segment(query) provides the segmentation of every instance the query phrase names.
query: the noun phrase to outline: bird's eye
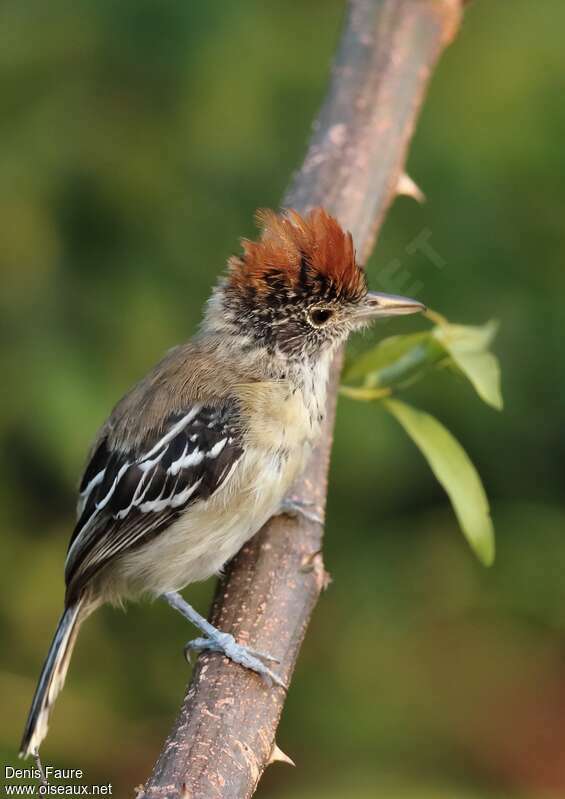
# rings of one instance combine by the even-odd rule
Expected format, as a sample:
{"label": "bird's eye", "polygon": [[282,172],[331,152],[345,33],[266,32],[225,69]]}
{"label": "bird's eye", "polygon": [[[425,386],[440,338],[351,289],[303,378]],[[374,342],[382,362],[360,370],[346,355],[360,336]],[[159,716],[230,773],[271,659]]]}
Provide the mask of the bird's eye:
{"label": "bird's eye", "polygon": [[311,310],[309,314],[309,320],[313,325],[317,327],[322,326],[330,319],[332,315],[332,311],[327,308],[319,307]]}

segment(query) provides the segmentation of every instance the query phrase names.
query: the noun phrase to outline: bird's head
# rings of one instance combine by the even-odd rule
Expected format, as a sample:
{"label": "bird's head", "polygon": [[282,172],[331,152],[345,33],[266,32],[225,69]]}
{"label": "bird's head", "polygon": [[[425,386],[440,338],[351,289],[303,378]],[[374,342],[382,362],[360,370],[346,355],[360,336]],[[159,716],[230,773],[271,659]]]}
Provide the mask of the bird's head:
{"label": "bird's head", "polygon": [[425,308],[420,302],[400,296],[369,292],[365,271],[357,264],[351,234],[345,232],[334,218],[321,208],[316,208],[303,217],[291,209],[280,214],[268,210],[259,211],[256,218],[262,231],[258,241],[242,240],[243,254],[229,259],[227,276],[222,279],[209,304],[205,325],[210,329],[236,332],[246,337],[250,346],[260,346],[287,359],[314,358],[345,340],[351,332],[367,325],[377,318],[418,312]]}

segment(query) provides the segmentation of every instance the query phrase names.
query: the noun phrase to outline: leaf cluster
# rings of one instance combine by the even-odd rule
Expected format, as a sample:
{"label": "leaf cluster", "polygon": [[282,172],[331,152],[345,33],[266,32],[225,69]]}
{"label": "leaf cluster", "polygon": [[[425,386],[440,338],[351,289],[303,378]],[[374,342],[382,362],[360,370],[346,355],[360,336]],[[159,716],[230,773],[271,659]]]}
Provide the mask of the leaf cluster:
{"label": "leaf cluster", "polygon": [[377,402],[397,420],[419,449],[448,495],[463,533],[476,554],[485,565],[491,565],[495,555],[494,530],[487,496],[478,472],[461,445],[442,423],[428,413],[415,408],[395,397],[419,380],[436,375],[440,369],[465,378],[484,402],[500,411],[503,406],[498,359],[489,349],[499,327],[494,320],[480,326],[453,324],[437,313],[429,311],[425,314],[433,324],[431,330],[386,338],[347,365],[340,391],[343,395],[359,401]]}

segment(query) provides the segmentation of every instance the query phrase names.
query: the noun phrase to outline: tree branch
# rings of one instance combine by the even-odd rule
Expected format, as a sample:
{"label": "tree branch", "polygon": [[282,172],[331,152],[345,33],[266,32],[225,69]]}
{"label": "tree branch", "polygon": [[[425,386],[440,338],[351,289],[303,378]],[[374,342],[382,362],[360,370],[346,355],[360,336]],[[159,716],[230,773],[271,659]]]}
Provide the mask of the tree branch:
{"label": "tree branch", "polygon": [[[396,195],[416,117],[433,68],[441,52],[457,32],[463,0],[350,0],[345,25],[333,67],[328,93],[318,117],[305,160],[284,197],[283,206],[303,211],[319,204],[338,217],[343,226],[352,232],[361,263],[369,256],[388,205]],[[146,799],[184,797],[192,799],[251,797],[266,766],[282,756],[275,744],[275,734],[285,699],[284,689],[266,687],[258,676],[216,655],[201,654],[177,719],[142,795]],[[327,578],[321,554],[323,530],[319,524],[280,515],[271,519],[233,560],[218,587],[211,614],[212,623],[234,634],[239,642],[280,657],[279,673],[288,685],[311,614]],[[338,355],[333,366],[324,434],[293,494],[302,501],[309,502],[321,517],[325,507],[327,480],[341,359]]]}

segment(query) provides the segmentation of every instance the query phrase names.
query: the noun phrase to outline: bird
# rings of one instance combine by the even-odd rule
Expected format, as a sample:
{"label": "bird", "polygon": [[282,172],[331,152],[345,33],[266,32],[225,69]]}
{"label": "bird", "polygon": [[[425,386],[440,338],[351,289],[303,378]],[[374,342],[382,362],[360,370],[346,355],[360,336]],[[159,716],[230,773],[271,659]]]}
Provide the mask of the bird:
{"label": "bird", "polygon": [[188,585],[221,573],[222,568],[271,516],[283,511],[309,512],[284,500],[287,492],[302,471],[323,425],[329,368],[336,350],[352,333],[380,317],[414,313],[425,309],[422,303],[409,298],[369,291],[365,270],[357,263],[352,236],[323,207],[301,214],[294,210],[260,210],[255,216],[261,232],[256,240],[241,239],[241,254],[232,256],[207,303],[199,330],[190,341],[175,347],[119,401],[93,441],[79,488],[76,521],[65,560],[65,605],[39,679],[23,734],[19,755],[39,757],[39,748],[46,735],[51,709],[63,686],[78,631],[85,619],[104,603],[118,605],[144,597],[163,598],[203,633],[187,645],[186,651],[217,651],[272,683],[283,684],[271,666],[277,659],[239,644],[230,633],[216,629],[178,593]]}

